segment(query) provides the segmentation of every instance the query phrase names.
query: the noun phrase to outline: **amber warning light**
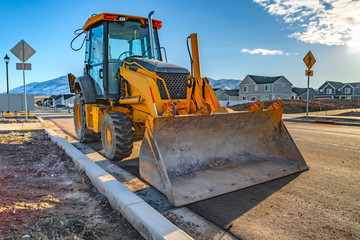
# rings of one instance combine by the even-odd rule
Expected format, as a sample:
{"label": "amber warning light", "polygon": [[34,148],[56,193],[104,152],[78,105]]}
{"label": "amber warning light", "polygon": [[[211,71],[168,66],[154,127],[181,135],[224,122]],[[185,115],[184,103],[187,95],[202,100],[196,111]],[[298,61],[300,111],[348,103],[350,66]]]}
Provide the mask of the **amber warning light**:
{"label": "amber warning light", "polygon": [[162,22],[160,21],[153,21],[153,26],[159,29],[162,27]]}

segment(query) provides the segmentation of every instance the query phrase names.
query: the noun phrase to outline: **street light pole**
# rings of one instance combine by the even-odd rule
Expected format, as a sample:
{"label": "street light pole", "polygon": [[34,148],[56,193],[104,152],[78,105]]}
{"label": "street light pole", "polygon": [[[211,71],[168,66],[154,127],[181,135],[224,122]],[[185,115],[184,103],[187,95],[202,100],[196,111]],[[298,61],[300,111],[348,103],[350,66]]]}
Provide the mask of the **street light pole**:
{"label": "street light pole", "polygon": [[9,94],[9,85],[8,70],[8,64],[10,61],[10,59],[6,53],[6,57],[5,55],[4,60],[6,64],[6,70],[7,84],[7,94]]}

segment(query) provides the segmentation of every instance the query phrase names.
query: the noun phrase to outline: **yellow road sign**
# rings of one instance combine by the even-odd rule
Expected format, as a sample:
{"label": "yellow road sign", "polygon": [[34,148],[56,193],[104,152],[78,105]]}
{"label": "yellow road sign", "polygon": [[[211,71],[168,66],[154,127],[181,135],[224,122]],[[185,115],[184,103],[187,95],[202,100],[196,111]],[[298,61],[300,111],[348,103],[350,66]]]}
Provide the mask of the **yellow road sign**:
{"label": "yellow road sign", "polygon": [[309,76],[313,76],[313,71],[311,70],[306,70],[306,74],[304,75]]}
{"label": "yellow road sign", "polygon": [[308,68],[310,70],[316,61],[312,53],[310,52],[312,51],[309,51],[306,56],[305,56],[303,60],[306,65]]}

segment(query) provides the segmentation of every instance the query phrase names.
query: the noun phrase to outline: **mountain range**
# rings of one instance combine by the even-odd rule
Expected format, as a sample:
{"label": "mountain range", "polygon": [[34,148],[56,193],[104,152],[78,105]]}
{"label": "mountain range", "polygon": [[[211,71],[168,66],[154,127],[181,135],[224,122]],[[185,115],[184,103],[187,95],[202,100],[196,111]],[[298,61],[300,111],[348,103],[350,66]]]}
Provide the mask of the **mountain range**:
{"label": "mountain range", "polygon": [[[67,76],[61,76],[61,77],[49,80],[42,82],[34,82],[26,84],[26,88],[27,94],[33,94],[36,96],[44,96],[51,95],[66,94],[70,93],[70,90]],[[238,85],[240,84],[241,80],[227,79],[222,79],[216,80],[209,78],[210,85],[214,88],[221,88],[225,90],[238,89]],[[22,85],[11,90],[10,91],[11,94],[21,94],[25,91]]]}
{"label": "mountain range", "polygon": [[213,89],[214,88],[222,88],[224,90],[228,90],[239,89],[239,84],[240,84],[242,80],[228,79],[222,79],[216,80],[209,78],[209,82]]}
{"label": "mountain range", "polygon": [[[69,94],[70,90],[67,76],[61,76],[61,77],[49,80],[42,82],[34,82],[27,84],[26,85],[26,93],[29,94],[33,94],[36,96],[59,95],[57,94]],[[10,91],[11,94],[23,94],[24,92],[24,88],[22,85],[11,90]]]}

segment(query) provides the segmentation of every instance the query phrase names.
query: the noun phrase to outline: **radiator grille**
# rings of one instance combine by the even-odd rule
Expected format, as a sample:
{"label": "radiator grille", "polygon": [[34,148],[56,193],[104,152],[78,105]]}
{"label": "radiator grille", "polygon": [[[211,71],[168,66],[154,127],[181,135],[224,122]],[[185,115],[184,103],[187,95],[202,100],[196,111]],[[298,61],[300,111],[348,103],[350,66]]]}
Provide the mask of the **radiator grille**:
{"label": "radiator grille", "polygon": [[[186,81],[187,83],[188,74],[186,73],[157,73],[158,76],[162,78],[165,82],[169,92],[171,99],[186,99],[187,92],[187,88]],[[160,94],[162,100],[167,100],[168,98],[162,81],[158,79],[158,82],[157,82]]]}

